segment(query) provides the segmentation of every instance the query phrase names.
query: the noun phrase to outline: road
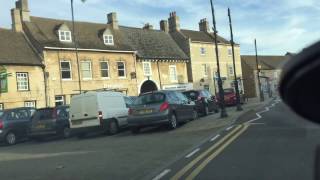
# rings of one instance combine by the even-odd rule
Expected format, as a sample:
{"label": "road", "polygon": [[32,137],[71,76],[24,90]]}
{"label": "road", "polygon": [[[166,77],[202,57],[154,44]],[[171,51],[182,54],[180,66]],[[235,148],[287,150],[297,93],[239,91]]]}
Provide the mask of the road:
{"label": "road", "polygon": [[210,140],[202,144],[194,150],[190,152],[191,157],[187,156],[179,160],[167,167],[156,176],[155,179],[192,179],[201,180],[205,179],[224,180],[234,179],[257,180],[278,180],[309,180],[313,179],[315,151],[316,146],[320,144],[320,130],[319,126],[304,120],[294,114],[282,103],[274,104],[261,109],[257,112],[248,113],[232,126],[229,127],[215,136]]}
{"label": "road", "polygon": [[110,179],[115,180],[120,179],[134,179],[138,180],[145,179],[171,179],[175,177],[182,179],[189,177],[195,179],[288,179],[312,179],[313,161],[314,155],[313,151],[315,146],[320,143],[319,127],[296,116],[282,103],[278,103],[267,112],[260,113],[257,117],[257,112],[265,111],[264,107],[257,106],[256,111],[251,111],[236,119],[236,113],[228,109],[229,119],[219,119],[219,114],[214,114],[188,123],[173,131],[169,131],[165,128],[150,128],[135,136],[126,130],[115,136],[94,135],[84,139],[73,138],[65,140],[58,140],[54,139],[43,142],[27,142],[18,144],[14,146],[0,146],[0,179],[20,180],[55,179],[63,180]]}

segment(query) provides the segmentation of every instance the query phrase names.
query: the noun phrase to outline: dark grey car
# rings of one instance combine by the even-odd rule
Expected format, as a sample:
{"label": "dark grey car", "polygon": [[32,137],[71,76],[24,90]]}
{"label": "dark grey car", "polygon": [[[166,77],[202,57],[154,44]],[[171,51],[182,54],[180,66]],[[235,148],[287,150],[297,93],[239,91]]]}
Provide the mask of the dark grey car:
{"label": "dark grey car", "polygon": [[0,141],[4,142],[9,145],[13,145],[16,144],[17,140],[25,138],[27,138],[27,135],[31,117],[36,110],[36,109],[32,108],[25,107],[21,108],[20,108],[4,110],[0,115]]}
{"label": "dark grey car", "polygon": [[133,133],[138,133],[141,128],[151,126],[156,126],[165,124],[171,129],[175,129],[178,125],[180,123],[195,119],[198,117],[194,102],[189,101],[181,92],[169,91],[157,91],[140,95],[135,101],[129,110],[128,123]]}

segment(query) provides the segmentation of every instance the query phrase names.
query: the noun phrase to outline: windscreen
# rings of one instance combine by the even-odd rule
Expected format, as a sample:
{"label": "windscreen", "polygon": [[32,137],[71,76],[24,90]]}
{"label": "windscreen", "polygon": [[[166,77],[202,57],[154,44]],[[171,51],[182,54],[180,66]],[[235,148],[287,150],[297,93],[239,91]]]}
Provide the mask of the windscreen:
{"label": "windscreen", "polygon": [[135,100],[134,105],[138,105],[153,104],[161,103],[165,101],[165,95],[162,93],[153,93],[151,94],[147,94],[140,96]]}

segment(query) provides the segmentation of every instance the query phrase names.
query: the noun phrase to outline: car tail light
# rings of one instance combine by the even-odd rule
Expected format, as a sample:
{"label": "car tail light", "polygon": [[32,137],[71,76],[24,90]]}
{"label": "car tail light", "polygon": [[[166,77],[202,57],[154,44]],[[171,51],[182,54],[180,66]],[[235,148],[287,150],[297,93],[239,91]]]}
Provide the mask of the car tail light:
{"label": "car tail light", "polygon": [[169,109],[169,105],[168,102],[163,102],[165,103],[161,104],[160,108],[160,112],[162,112],[168,109]]}
{"label": "car tail light", "polygon": [[0,129],[3,129],[4,124],[2,120],[0,118]]}
{"label": "car tail light", "polygon": [[133,114],[133,110],[130,108],[129,107],[128,114],[128,115],[132,115]]}
{"label": "car tail light", "polygon": [[98,113],[98,117],[100,121],[100,124],[102,124],[103,119],[103,115],[102,111],[99,111]]}

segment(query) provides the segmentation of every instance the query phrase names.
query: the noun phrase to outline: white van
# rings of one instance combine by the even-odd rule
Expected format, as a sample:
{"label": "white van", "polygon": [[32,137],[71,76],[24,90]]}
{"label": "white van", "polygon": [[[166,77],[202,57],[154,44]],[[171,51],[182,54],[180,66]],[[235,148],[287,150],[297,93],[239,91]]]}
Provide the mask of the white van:
{"label": "white van", "polygon": [[112,92],[106,91],[102,92],[90,91],[89,92],[73,96],[71,99],[70,110],[70,127],[74,135],[81,137],[85,136],[88,133],[94,131],[103,131],[109,134],[116,134],[120,128],[127,125],[128,108],[127,107],[124,99],[125,95],[121,93],[117,92]]}

